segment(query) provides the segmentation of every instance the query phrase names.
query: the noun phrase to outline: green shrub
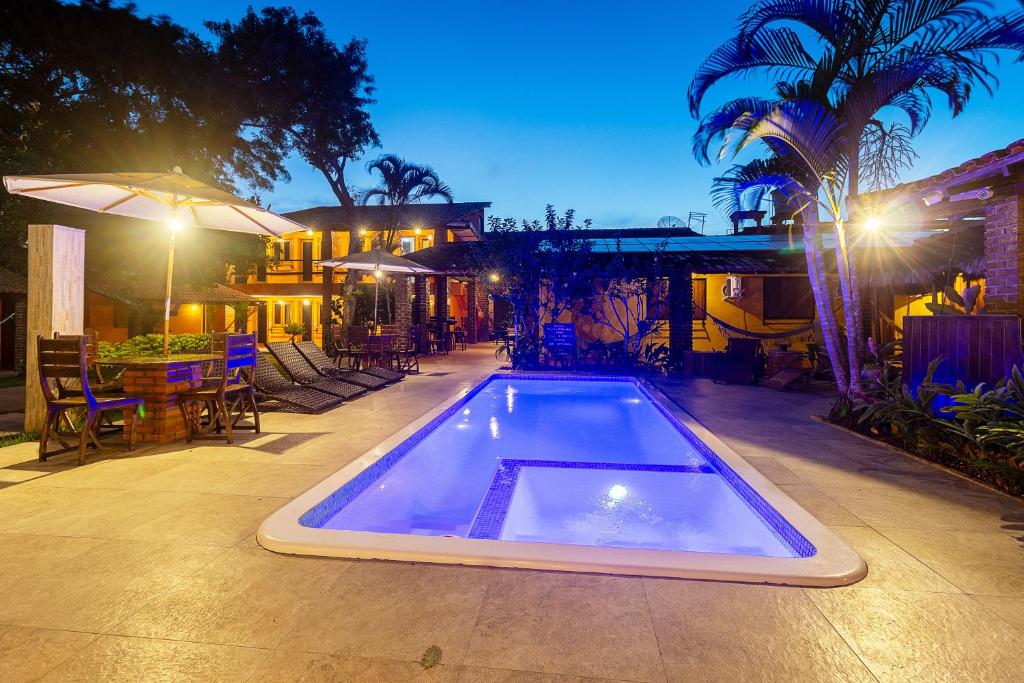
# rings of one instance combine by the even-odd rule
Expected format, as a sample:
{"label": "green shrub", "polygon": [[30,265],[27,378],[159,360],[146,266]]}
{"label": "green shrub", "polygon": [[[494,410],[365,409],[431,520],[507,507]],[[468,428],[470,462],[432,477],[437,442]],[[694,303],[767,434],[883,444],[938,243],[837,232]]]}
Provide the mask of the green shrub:
{"label": "green shrub", "polygon": [[[942,359],[932,360],[922,384],[914,391],[904,384],[898,370],[884,365],[879,377],[866,385],[867,396],[852,405],[846,424],[873,435],[911,452],[953,466],[989,481],[1012,493],[1024,493],[1024,377],[1015,366],[1010,376],[990,387],[982,383],[969,390],[961,381],[954,385],[933,382],[932,377]],[[935,403],[939,396],[948,397],[953,402],[936,410]]]}
{"label": "green shrub", "polygon": [[[130,338],[122,342],[100,342],[98,352],[101,361],[115,361],[122,358],[145,356],[160,356],[163,352],[163,336],[156,334],[148,334]],[[210,350],[210,334],[179,334],[169,336],[169,353],[173,355],[183,354],[204,353]]]}

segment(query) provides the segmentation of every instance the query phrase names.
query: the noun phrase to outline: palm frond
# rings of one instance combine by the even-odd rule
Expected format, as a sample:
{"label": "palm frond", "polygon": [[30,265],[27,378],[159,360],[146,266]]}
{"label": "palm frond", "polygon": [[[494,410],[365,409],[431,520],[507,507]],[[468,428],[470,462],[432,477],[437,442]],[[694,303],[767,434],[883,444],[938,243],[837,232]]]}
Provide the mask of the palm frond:
{"label": "palm frond", "polygon": [[698,69],[688,90],[688,99],[691,112],[695,117],[699,115],[701,101],[709,89],[721,79],[733,75],[749,74],[764,71],[781,77],[811,73],[817,63],[803,46],[798,35],[791,28],[774,29],[765,29],[746,39],[735,38],[728,41],[712,52]]}

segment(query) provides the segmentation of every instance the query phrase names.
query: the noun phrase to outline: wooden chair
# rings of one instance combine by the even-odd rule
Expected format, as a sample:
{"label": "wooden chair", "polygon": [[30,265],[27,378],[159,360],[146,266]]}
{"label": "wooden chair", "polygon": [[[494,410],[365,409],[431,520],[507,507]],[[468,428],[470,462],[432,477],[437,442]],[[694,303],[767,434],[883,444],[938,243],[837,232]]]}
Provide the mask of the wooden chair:
{"label": "wooden chair", "polygon": [[726,351],[722,354],[712,380],[719,383],[737,383],[756,384],[764,373],[765,359],[760,339],[738,338],[728,339]]}
{"label": "wooden chair", "polygon": [[367,364],[369,351],[368,347],[369,339],[369,329],[362,325],[352,325],[345,328],[345,339],[347,347],[346,355],[349,359],[349,366],[353,369],[360,369],[365,364]]}
{"label": "wooden chair", "polygon": [[[251,429],[256,433],[260,433],[260,418],[253,385],[258,353],[255,334],[225,334],[223,338],[210,341],[214,347],[219,346],[223,356],[220,361],[221,373],[219,377],[204,377],[204,386],[177,394],[177,404],[186,428],[186,441],[191,442],[196,436],[225,431],[228,444],[233,443],[233,429]],[[253,425],[239,425],[251,409],[253,420]]]}
{"label": "wooden chair", "polygon": [[[108,411],[121,410],[125,413],[125,428],[128,433],[128,449],[133,450],[135,441],[135,428],[143,402],[143,398],[124,395],[116,396],[95,396],[90,385],[90,365],[96,358],[89,355],[86,335],[48,339],[37,335],[38,370],[41,388],[47,405],[47,411],[40,440],[39,459],[45,462],[50,456],[78,450],[78,463],[83,465],[90,440],[98,450],[102,450],[98,426],[102,415]],[[73,425],[74,421],[68,411],[85,411],[85,417],[79,431],[62,434],[59,427],[61,420]],[[48,440],[52,436],[61,443],[62,449],[52,452],[47,451]],[[64,436],[78,437],[78,446],[71,445]]]}
{"label": "wooden chair", "polygon": [[417,324],[409,327],[408,336],[405,338],[397,338],[393,348],[394,360],[398,370],[411,374],[419,374],[419,369],[418,356],[420,333],[420,328]]}

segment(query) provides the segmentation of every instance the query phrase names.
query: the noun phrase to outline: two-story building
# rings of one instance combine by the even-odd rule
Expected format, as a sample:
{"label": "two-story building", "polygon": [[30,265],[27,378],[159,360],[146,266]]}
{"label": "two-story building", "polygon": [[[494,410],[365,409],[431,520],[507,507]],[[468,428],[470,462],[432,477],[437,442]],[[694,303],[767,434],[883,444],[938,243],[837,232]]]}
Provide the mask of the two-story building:
{"label": "two-story building", "polygon": [[[269,265],[255,273],[234,278],[231,286],[259,301],[250,316],[248,329],[255,330],[261,341],[281,341],[290,338],[284,330],[289,323],[303,323],[306,339],[322,340],[324,322],[332,320],[334,314],[324,311],[325,305],[335,304],[342,297],[343,276],[332,272],[330,282],[325,283],[319,260],[349,255],[352,236],[362,241],[360,251],[367,251],[389,238],[397,253],[407,255],[440,244],[481,240],[489,201],[463,203],[417,204],[400,207],[380,206],[361,206],[348,208],[336,206],[313,207],[284,215],[310,228],[284,235],[268,244]],[[469,276],[454,278],[440,275],[416,278],[417,284],[410,282],[413,278],[395,278],[395,320],[401,326],[406,326],[424,317],[450,319],[479,330],[480,309],[468,300],[471,292],[477,302],[477,294]],[[328,233],[331,240],[330,250],[325,250],[323,240]],[[363,280],[373,282],[368,272]],[[412,300],[420,304],[413,311]]]}

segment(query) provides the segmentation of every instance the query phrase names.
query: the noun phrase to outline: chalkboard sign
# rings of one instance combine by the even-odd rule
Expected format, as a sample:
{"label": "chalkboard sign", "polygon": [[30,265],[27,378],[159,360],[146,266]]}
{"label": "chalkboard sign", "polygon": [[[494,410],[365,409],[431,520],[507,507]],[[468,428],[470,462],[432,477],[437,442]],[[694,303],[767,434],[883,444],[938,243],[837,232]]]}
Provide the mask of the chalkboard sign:
{"label": "chalkboard sign", "polygon": [[544,347],[550,351],[557,353],[570,353],[575,351],[576,347],[575,323],[548,323],[543,325],[543,341]]}

